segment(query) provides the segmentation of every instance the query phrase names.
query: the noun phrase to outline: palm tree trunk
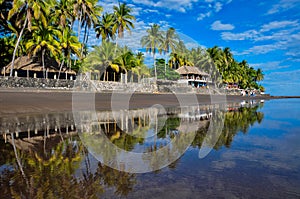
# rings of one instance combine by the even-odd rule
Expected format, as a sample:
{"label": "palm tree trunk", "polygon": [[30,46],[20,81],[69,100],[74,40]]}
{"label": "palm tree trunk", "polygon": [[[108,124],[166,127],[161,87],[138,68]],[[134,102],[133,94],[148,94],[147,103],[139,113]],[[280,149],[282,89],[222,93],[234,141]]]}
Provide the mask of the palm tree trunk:
{"label": "palm tree trunk", "polygon": [[65,60],[63,55],[63,60],[60,66],[58,77],[58,79],[60,79],[60,75],[62,68],[64,64],[64,60]]}
{"label": "palm tree trunk", "polygon": [[164,67],[165,73],[165,75],[164,76],[166,81],[166,71],[167,61],[166,57],[168,56],[165,56],[165,67],[164,65],[165,69]]}
{"label": "palm tree trunk", "polygon": [[118,46],[118,35],[116,38],[116,43],[115,52],[113,53],[116,53]]}
{"label": "palm tree trunk", "polygon": [[81,28],[82,16],[82,12],[80,11],[79,15],[78,28],[78,40],[80,43],[80,36]]}
{"label": "palm tree trunk", "polygon": [[12,77],[13,73],[15,58],[18,47],[22,36],[28,21],[28,16],[26,15],[25,21],[23,25],[22,29],[17,40],[17,42],[14,49],[12,61],[11,66],[10,73],[10,77]]}
{"label": "palm tree trunk", "polygon": [[84,47],[86,45],[87,41],[87,24],[85,24],[85,28],[84,32],[85,30],[84,34],[83,43],[81,50],[81,57],[83,57]]}
{"label": "palm tree trunk", "polygon": [[153,53],[154,63],[154,68],[155,76],[155,80],[157,80],[157,74],[156,63],[155,56],[156,58],[155,53]]}
{"label": "palm tree trunk", "polygon": [[44,79],[45,77],[45,62],[44,58],[45,54],[45,49],[43,49],[42,52],[42,60],[43,74]]}
{"label": "palm tree trunk", "polygon": [[21,163],[21,161],[18,155],[16,147],[13,133],[11,133],[11,136],[13,148],[17,163],[21,172],[22,176],[24,179],[26,183],[27,187],[28,189],[29,187],[29,182],[27,178],[23,169],[23,167]]}

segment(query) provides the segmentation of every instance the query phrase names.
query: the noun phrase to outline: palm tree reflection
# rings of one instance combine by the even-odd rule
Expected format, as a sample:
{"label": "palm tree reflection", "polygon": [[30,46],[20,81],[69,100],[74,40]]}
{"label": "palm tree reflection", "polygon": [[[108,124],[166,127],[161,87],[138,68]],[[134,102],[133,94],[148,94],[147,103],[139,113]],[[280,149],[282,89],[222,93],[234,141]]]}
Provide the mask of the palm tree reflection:
{"label": "palm tree reflection", "polygon": [[[52,136],[32,136],[29,140],[22,137],[16,138],[13,133],[6,135],[8,142],[1,138],[0,141],[0,174],[1,196],[4,198],[99,198],[109,190],[112,191],[114,196],[125,196],[132,192],[137,182],[137,175],[116,170],[104,165],[92,158],[85,147],[77,134],[71,133],[67,134],[59,130],[59,133]],[[100,127],[112,143],[121,148],[128,151],[136,150],[137,146],[147,152],[154,152],[163,147],[172,140],[176,143],[179,138],[189,139],[190,132],[181,133],[179,129],[182,128],[182,124],[197,127],[195,137],[190,147],[200,148],[206,135],[210,124],[208,120],[204,121],[196,121],[185,123],[177,115],[172,115],[165,120],[165,125],[157,132],[155,142],[149,142],[145,136],[149,131],[155,129],[155,125],[151,124],[150,119],[144,116],[135,118],[131,118],[127,125],[126,131],[119,128],[116,121],[109,121],[106,123],[101,123]],[[218,150],[223,146],[229,148],[236,134],[240,132],[246,134],[251,126],[262,122],[264,114],[258,111],[261,106],[256,106],[252,107],[238,107],[226,112],[219,111],[212,117],[225,117],[224,127],[214,149]],[[158,156],[151,159],[149,167],[156,168],[157,158],[173,158],[170,156]],[[176,169],[176,165],[180,162],[180,158],[168,165],[168,169]],[[173,151],[169,151],[168,155],[172,154],[176,155],[180,150],[184,150],[178,142],[179,147]],[[93,140],[87,140],[93,144],[101,144],[104,148],[106,143]],[[114,152],[107,154],[108,158],[112,156]],[[156,169],[155,174],[161,171]],[[48,142],[43,142],[45,138]]]}

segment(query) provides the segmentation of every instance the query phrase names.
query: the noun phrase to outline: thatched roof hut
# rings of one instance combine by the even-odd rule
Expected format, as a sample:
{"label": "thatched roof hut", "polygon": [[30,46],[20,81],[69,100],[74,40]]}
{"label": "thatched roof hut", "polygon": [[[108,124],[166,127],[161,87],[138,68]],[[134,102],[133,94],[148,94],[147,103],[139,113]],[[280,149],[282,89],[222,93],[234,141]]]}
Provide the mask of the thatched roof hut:
{"label": "thatched roof hut", "polygon": [[209,76],[209,74],[205,72],[201,71],[200,71],[198,67],[190,66],[181,66],[183,67],[178,67],[180,68],[176,69],[176,72],[180,74],[181,75],[191,75],[195,74],[193,75]]}
{"label": "thatched roof hut", "polygon": [[[18,71],[18,74],[26,74],[28,76],[34,76],[31,74],[36,73],[43,73],[43,67],[41,61],[39,61],[36,57],[32,57],[23,56],[16,58],[13,71]],[[59,73],[59,65],[55,60],[50,58],[46,58],[45,61],[45,72],[54,74]],[[10,72],[12,62],[2,69],[1,73],[2,75],[11,73]],[[76,75],[76,72],[72,70],[66,69],[62,69],[61,74],[67,73],[69,75]]]}

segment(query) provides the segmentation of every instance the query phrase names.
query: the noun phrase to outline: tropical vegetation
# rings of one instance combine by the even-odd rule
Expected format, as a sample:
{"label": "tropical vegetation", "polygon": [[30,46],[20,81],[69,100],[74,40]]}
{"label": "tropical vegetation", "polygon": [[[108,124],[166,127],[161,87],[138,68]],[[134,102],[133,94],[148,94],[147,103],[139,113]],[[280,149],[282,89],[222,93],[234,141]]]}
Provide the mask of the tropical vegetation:
{"label": "tropical vegetation", "polygon": [[[142,52],[135,52],[127,47],[119,44],[119,39],[123,38],[125,32],[131,33],[134,28],[135,19],[132,8],[125,3],[118,3],[111,12],[104,11],[102,7],[97,4],[98,0],[45,0],[41,1],[29,0],[0,0],[0,35],[1,59],[0,68],[6,67],[11,61],[10,76],[12,76],[15,58],[26,55],[38,57],[45,73],[45,58],[56,60],[60,71],[67,69],[80,70],[86,72],[98,73],[94,79],[113,81],[120,81],[122,74],[132,74],[124,76],[132,80],[136,75],[138,81],[141,77],[153,76],[157,79],[176,79],[171,71],[185,65],[194,66],[210,74],[212,79],[220,85],[237,85],[241,88],[253,88],[265,90],[259,83],[265,77],[261,68],[255,69],[248,64],[246,60],[236,61],[229,47],[223,48],[216,46],[206,49],[200,47],[188,49],[183,41],[172,27],[164,32],[158,24],[152,24],[141,39],[140,44],[143,49]],[[92,29],[100,40],[98,46],[88,46],[89,36]],[[153,58],[153,65],[151,73],[145,63],[145,53],[150,53]],[[162,62],[164,66],[161,71]]]}

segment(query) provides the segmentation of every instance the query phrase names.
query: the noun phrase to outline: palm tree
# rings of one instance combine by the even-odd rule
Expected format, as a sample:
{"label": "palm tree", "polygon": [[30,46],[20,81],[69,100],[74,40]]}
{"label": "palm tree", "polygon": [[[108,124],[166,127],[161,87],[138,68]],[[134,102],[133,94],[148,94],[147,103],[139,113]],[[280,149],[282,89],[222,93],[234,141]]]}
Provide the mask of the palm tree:
{"label": "palm tree", "polygon": [[74,35],[72,30],[68,27],[65,27],[62,31],[61,37],[60,40],[60,44],[62,51],[62,60],[59,71],[58,78],[59,80],[61,71],[62,67],[63,69],[65,59],[67,59],[67,68],[72,68],[70,67],[71,59],[71,55],[74,54],[78,57],[80,57],[80,50],[82,45],[81,44],[78,40],[78,38]]}
{"label": "palm tree", "polygon": [[15,14],[19,12],[21,10],[25,10],[26,15],[25,18],[22,28],[18,36],[18,37],[13,54],[12,63],[11,65],[10,76],[12,76],[14,65],[15,58],[17,50],[23,34],[26,27],[28,27],[28,30],[31,31],[32,23],[32,19],[35,19],[41,21],[41,22],[45,27],[47,24],[46,16],[48,15],[49,8],[48,10],[47,8],[52,6],[49,6],[50,1],[38,0],[14,0],[12,9],[9,11],[8,18],[9,19]]}
{"label": "palm tree", "polygon": [[[132,9],[125,4],[127,3],[122,3],[121,5],[120,2],[118,6],[114,6],[113,8],[116,21],[114,26],[113,28],[113,32],[116,33],[117,33],[118,37],[116,38],[123,38],[124,32],[126,30],[128,30],[130,32],[131,32],[131,28],[134,28],[134,25],[132,21],[136,19],[135,18],[132,14],[131,16]],[[116,44],[117,46],[117,42],[116,40]]]}
{"label": "palm tree", "polygon": [[133,58],[134,63],[134,67],[132,68],[131,69],[132,72],[138,75],[138,82],[140,82],[141,78],[141,76],[148,76],[150,75],[150,71],[148,67],[144,64],[144,54],[142,52],[138,52]]}
{"label": "palm tree", "polygon": [[73,5],[73,1],[67,0],[59,0],[55,5],[53,12],[53,13],[56,17],[57,21],[57,24],[64,28],[69,25],[71,26],[72,22],[73,23],[75,16],[74,18],[74,13],[72,5]]}
{"label": "palm tree", "polygon": [[[99,23],[98,18],[99,17],[102,10],[102,7],[98,6],[97,3],[99,1],[95,0],[79,0],[74,2],[77,2],[75,3],[74,4],[74,15],[76,15],[78,20],[78,39],[80,42],[80,38],[81,28],[84,27],[85,27],[85,31],[84,36],[83,43],[86,43],[88,39],[87,34],[87,30],[92,26],[90,25],[94,25],[94,26]],[[84,45],[83,48],[81,50],[81,55],[83,55],[83,51]]]}
{"label": "palm tree", "polygon": [[[125,76],[125,83],[127,83],[127,71],[130,70],[136,66],[136,61],[133,52],[126,46],[122,48],[121,48],[119,52],[119,56],[114,60],[115,65],[116,64],[125,71],[126,75]],[[132,78],[132,75],[131,76]]]}
{"label": "palm tree", "polygon": [[[171,27],[167,31],[164,35],[164,39],[161,45],[161,47],[163,50],[165,55],[169,53],[171,48],[171,51],[175,51],[177,44],[178,46],[178,41],[179,37],[178,36],[175,32],[175,29]],[[165,64],[165,76],[166,74],[166,66],[168,61],[166,59]],[[166,79],[166,76],[165,77]]]}
{"label": "palm tree", "polygon": [[227,47],[225,48],[224,49],[222,53],[223,59],[223,65],[224,63],[223,68],[224,70],[228,69],[230,65],[233,61],[233,56],[230,50],[231,49]]}
{"label": "palm tree", "polygon": [[263,80],[264,79],[264,75],[262,69],[258,68],[256,72],[256,81],[258,81],[258,82]]}
{"label": "palm tree", "polygon": [[115,35],[114,34],[113,27],[115,23],[115,15],[108,13],[104,13],[106,14],[103,14],[101,19],[98,24],[96,24],[95,30],[97,34],[96,35],[97,38],[102,37],[102,41],[106,40],[107,41],[111,40],[109,39],[114,39]]}
{"label": "palm tree", "polygon": [[103,9],[102,7],[97,5],[98,1],[99,0],[91,0],[93,7],[93,9],[90,9],[90,12],[86,12],[84,15],[84,25],[85,29],[83,43],[86,45],[88,41],[89,35],[89,31],[92,26],[95,28],[96,24],[100,23],[99,22],[99,19],[101,15],[101,13]]}
{"label": "palm tree", "polygon": [[41,57],[43,69],[43,75],[45,79],[45,54],[48,50],[57,61],[60,50],[60,46],[59,43],[56,39],[56,36],[60,34],[59,30],[52,26],[48,26],[48,25],[44,26],[44,24],[40,22],[36,22],[36,24],[33,24],[31,28],[33,32],[32,35],[32,39],[31,39],[26,43],[26,47],[27,51],[29,54],[29,56],[34,55],[41,53]]}
{"label": "palm tree", "polygon": [[144,54],[142,52],[138,52],[135,56],[135,66],[136,67],[132,68],[132,72],[136,73],[138,76],[138,82],[140,82],[141,75],[142,76],[150,76],[150,71],[148,67],[144,64]]}
{"label": "palm tree", "polygon": [[220,71],[221,75],[222,73],[222,71],[220,69],[222,68],[222,64],[223,60],[222,51],[218,46],[214,46],[213,48],[208,48],[207,51],[214,63]]}
{"label": "palm tree", "polygon": [[88,55],[83,62],[83,66],[82,70],[85,72],[91,70],[97,70],[101,71],[102,70],[104,74],[103,80],[105,80],[106,74],[106,69],[112,65],[114,66],[116,72],[119,72],[119,68],[118,65],[113,65],[115,61],[115,60],[118,56],[119,51],[117,50],[116,49],[115,43],[103,41],[101,45],[94,48],[94,50],[88,54]]}
{"label": "palm tree", "polygon": [[160,26],[156,24],[153,24],[147,31],[148,35],[142,37],[141,41],[142,47],[146,47],[146,52],[148,52],[148,51],[153,54],[154,64],[155,77],[157,80],[156,62],[155,55],[158,48],[159,53],[162,50],[159,48],[163,42],[163,35],[161,31],[160,30]]}

